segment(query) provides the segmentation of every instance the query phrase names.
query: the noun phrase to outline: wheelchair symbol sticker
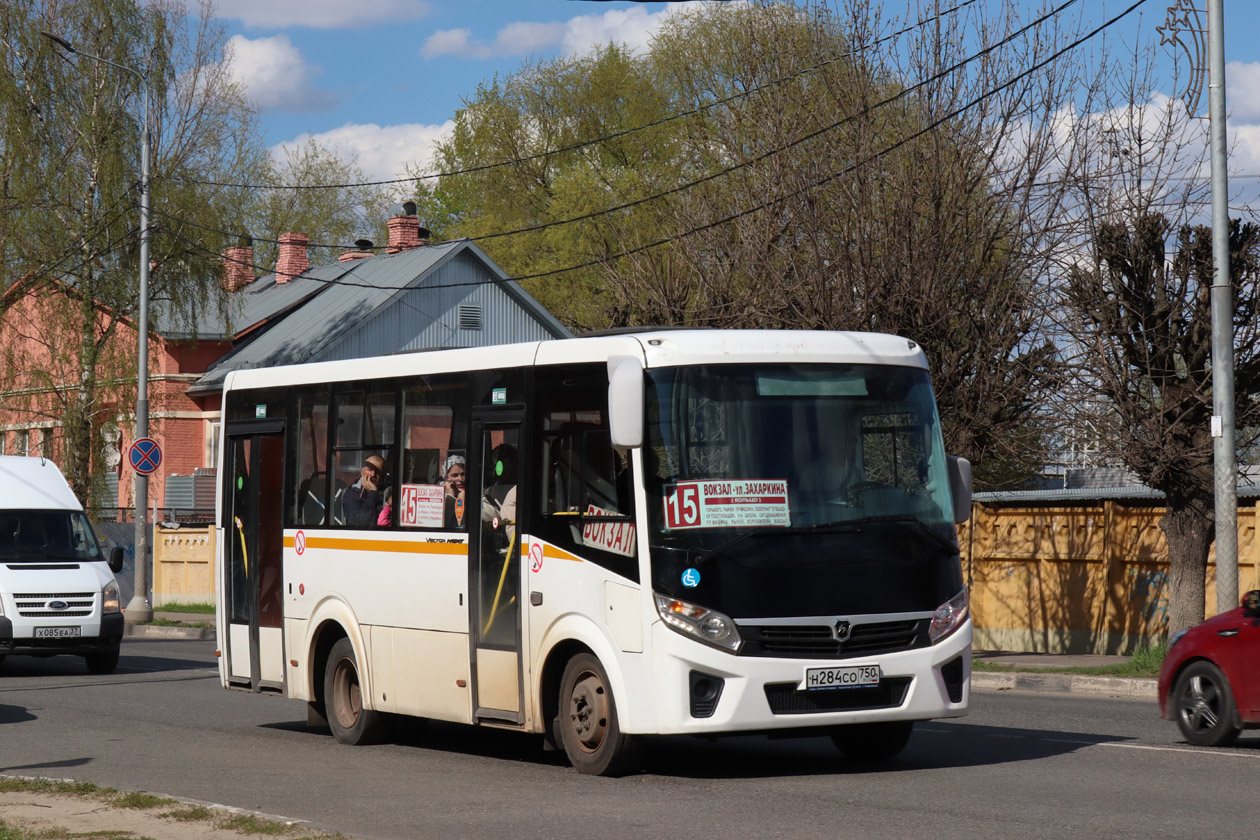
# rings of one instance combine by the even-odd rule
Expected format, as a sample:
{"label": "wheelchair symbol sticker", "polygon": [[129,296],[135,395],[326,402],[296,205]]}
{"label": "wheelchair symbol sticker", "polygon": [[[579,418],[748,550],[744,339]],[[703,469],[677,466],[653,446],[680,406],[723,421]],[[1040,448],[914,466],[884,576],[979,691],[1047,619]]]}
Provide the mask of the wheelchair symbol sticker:
{"label": "wheelchair symbol sticker", "polygon": [[681,578],[683,585],[689,588],[694,588],[699,585],[701,577],[699,571],[694,568],[687,568],[682,574]]}

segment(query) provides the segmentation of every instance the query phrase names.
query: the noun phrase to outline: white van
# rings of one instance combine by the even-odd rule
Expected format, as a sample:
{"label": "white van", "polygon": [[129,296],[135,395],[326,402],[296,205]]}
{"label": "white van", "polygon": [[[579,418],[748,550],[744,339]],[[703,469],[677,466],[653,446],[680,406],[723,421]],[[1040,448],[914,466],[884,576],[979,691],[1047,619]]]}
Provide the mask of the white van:
{"label": "white van", "polygon": [[118,586],[112,573],[122,571],[123,549],[115,546],[108,561],[82,507],[56,465],[41,457],[0,456],[0,662],[8,655],[51,656],[61,654],[84,656],[89,672],[102,675],[116,670],[124,624]]}

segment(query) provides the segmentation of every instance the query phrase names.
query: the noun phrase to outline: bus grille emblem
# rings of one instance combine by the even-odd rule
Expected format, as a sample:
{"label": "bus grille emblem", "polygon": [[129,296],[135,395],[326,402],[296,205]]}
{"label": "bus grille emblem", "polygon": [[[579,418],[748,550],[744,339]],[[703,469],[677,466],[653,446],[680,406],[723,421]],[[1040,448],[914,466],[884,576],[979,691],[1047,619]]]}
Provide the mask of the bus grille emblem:
{"label": "bus grille emblem", "polygon": [[69,607],[68,603],[62,600],[52,600],[47,603],[47,609],[59,611],[65,610]]}
{"label": "bus grille emblem", "polygon": [[849,640],[851,633],[851,625],[849,621],[839,620],[833,625],[833,634],[836,641],[843,643]]}

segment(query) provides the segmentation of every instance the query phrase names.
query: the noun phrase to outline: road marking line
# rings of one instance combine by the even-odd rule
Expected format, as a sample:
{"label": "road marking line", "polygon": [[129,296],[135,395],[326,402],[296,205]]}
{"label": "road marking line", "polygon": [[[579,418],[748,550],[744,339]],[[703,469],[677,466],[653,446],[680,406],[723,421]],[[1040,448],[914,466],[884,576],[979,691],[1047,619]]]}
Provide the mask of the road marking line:
{"label": "road marking line", "polygon": [[1207,756],[1214,756],[1233,757],[1256,760],[1260,758],[1260,754],[1240,752],[1229,750],[1214,750],[1179,747],[1169,747],[1103,742],[1095,745],[1140,750],[1163,751],[1176,752]]}

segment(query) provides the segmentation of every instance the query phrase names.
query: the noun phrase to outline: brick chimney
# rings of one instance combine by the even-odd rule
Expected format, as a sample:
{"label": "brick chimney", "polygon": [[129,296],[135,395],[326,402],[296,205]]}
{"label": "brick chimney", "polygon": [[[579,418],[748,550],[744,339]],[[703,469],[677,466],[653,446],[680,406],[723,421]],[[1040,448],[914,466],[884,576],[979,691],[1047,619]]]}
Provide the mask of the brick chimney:
{"label": "brick chimney", "polygon": [[279,250],[276,268],[276,283],[281,284],[297,277],[310,268],[310,263],[307,255],[308,235],[292,232],[280,234],[279,241]]}
{"label": "brick chimney", "polygon": [[393,254],[427,245],[429,232],[420,226],[416,213],[416,206],[413,201],[395,205],[387,224],[389,238],[386,253]]}
{"label": "brick chimney", "polygon": [[224,249],[222,254],[223,268],[222,286],[227,292],[232,293],[253,282],[255,278],[253,266],[254,252],[251,241],[245,239],[240,245]]}
{"label": "brick chimney", "polygon": [[341,254],[338,258],[339,262],[346,262],[373,257],[376,255],[372,252],[373,242],[367,239],[359,239],[355,241],[356,250],[347,251]]}

